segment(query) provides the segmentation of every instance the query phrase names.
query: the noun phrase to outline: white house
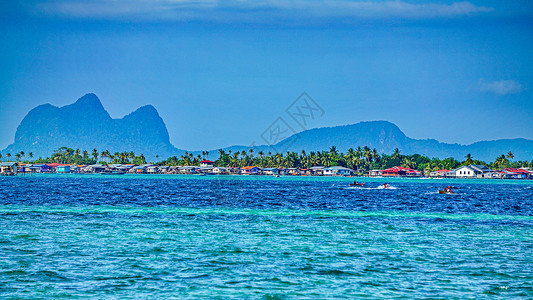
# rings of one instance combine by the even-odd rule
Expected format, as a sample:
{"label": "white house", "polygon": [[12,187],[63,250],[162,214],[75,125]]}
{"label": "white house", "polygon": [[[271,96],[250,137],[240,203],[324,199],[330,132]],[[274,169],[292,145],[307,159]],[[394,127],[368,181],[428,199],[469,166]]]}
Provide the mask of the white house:
{"label": "white house", "polygon": [[182,174],[193,174],[197,173],[197,172],[199,168],[196,166],[183,166],[179,168],[179,173]]}
{"label": "white house", "polygon": [[266,168],[262,169],[263,174],[268,175],[279,175],[280,173],[280,172],[279,168]]}
{"label": "white house", "polygon": [[212,168],[213,166],[213,162],[209,160],[204,160],[200,162],[200,167],[207,168]]}
{"label": "white house", "polygon": [[153,174],[158,173],[159,171],[159,167],[154,165],[155,166],[150,166],[146,167],[146,173]]}
{"label": "white house", "polygon": [[335,166],[331,167],[325,168],[323,173],[324,175],[335,176],[348,176],[353,174],[353,170],[351,169],[339,166]]}
{"label": "white house", "polygon": [[228,174],[228,169],[224,167],[215,167],[212,169],[212,173],[216,175]]}
{"label": "white house", "polygon": [[463,166],[454,170],[455,174],[455,177],[460,178],[468,178],[483,177],[483,174],[491,171],[489,168],[483,165],[466,165],[468,166]]}

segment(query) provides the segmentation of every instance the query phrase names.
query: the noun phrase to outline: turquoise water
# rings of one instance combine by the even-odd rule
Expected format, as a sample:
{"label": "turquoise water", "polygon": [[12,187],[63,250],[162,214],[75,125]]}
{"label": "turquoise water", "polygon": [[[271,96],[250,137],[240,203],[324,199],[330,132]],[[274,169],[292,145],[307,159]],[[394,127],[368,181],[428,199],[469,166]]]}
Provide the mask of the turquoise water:
{"label": "turquoise water", "polygon": [[[249,298],[275,299],[312,298],[326,299],[349,298],[477,298],[525,299],[533,297],[533,184],[524,181],[422,180],[387,180],[396,190],[377,190],[380,179],[369,180],[366,188],[348,188],[348,178],[278,178],[236,177],[223,179],[210,177],[178,176],[65,176],[0,177],[0,193],[5,196],[0,203],[0,295],[4,298]],[[444,184],[455,186],[456,195],[440,195],[435,191]]]}

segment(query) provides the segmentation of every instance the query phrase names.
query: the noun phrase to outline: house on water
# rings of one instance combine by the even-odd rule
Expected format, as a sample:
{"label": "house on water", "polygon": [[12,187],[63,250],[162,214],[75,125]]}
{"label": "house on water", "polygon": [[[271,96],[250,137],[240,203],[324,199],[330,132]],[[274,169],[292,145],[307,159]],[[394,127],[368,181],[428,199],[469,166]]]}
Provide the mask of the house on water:
{"label": "house on water", "polygon": [[453,173],[455,173],[455,177],[458,178],[482,178],[484,173],[488,173],[492,171],[487,166],[481,165],[466,165],[453,170]]}
{"label": "house on water", "polygon": [[349,176],[353,174],[354,172],[353,170],[345,167],[337,166],[333,166],[331,167],[325,168],[323,172],[323,175],[330,176]]}
{"label": "house on water", "polygon": [[381,171],[381,176],[404,177],[418,177],[422,176],[422,172],[409,168],[398,166],[382,170]]}
{"label": "house on water", "polygon": [[254,166],[247,166],[242,168],[241,169],[241,174],[244,175],[255,175],[259,174],[260,170],[258,167]]}
{"label": "house on water", "polygon": [[18,170],[18,164],[15,162],[4,162],[0,163],[0,174],[3,175],[16,175]]}
{"label": "house on water", "polygon": [[213,166],[213,161],[208,160],[204,160],[200,162],[200,167],[205,168],[212,168]]}
{"label": "house on water", "polygon": [[265,168],[261,170],[264,175],[279,175],[280,173],[280,172],[279,168]]}
{"label": "house on water", "polygon": [[70,165],[59,165],[57,166],[56,167],[56,173],[69,173],[71,172],[71,168]]}
{"label": "house on water", "polygon": [[446,174],[451,171],[446,169],[443,169],[439,170],[430,172],[430,177],[446,177]]}

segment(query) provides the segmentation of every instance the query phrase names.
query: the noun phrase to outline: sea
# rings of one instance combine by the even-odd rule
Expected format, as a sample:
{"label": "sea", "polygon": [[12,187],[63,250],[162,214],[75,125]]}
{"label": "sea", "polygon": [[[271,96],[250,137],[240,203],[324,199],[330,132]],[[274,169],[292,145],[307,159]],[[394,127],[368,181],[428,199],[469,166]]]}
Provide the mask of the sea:
{"label": "sea", "polygon": [[[67,174],[0,177],[0,299],[90,298],[101,299],[380,299],[533,299],[533,181],[518,180],[422,179],[235,176],[137,175],[83,175]],[[451,186],[455,194],[439,194],[437,189]],[[354,179],[367,183],[362,187],[348,186]],[[391,189],[378,188],[387,182]]]}

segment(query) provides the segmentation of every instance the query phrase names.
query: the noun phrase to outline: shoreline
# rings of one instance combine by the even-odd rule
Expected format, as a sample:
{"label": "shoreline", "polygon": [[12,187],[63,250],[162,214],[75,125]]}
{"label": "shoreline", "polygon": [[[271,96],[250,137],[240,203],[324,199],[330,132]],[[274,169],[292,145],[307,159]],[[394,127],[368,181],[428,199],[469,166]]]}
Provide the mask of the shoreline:
{"label": "shoreline", "polygon": [[[1,177],[7,180],[22,179],[41,179],[45,178],[68,179],[104,179],[147,180],[158,179],[165,180],[199,180],[215,182],[220,181],[231,181],[235,180],[250,181],[268,181],[301,182],[313,181],[336,182],[346,184],[353,182],[355,180],[368,183],[407,183],[411,182],[431,184],[488,184],[533,185],[533,180],[523,179],[503,179],[497,180],[486,178],[435,178],[421,177],[417,178],[401,177],[371,177],[367,176],[363,177],[325,176],[281,176],[277,177],[268,175],[209,175],[203,176],[187,174],[138,174],[110,175],[95,173],[35,173],[23,175],[5,177]],[[360,187],[352,187],[357,190]]]}

